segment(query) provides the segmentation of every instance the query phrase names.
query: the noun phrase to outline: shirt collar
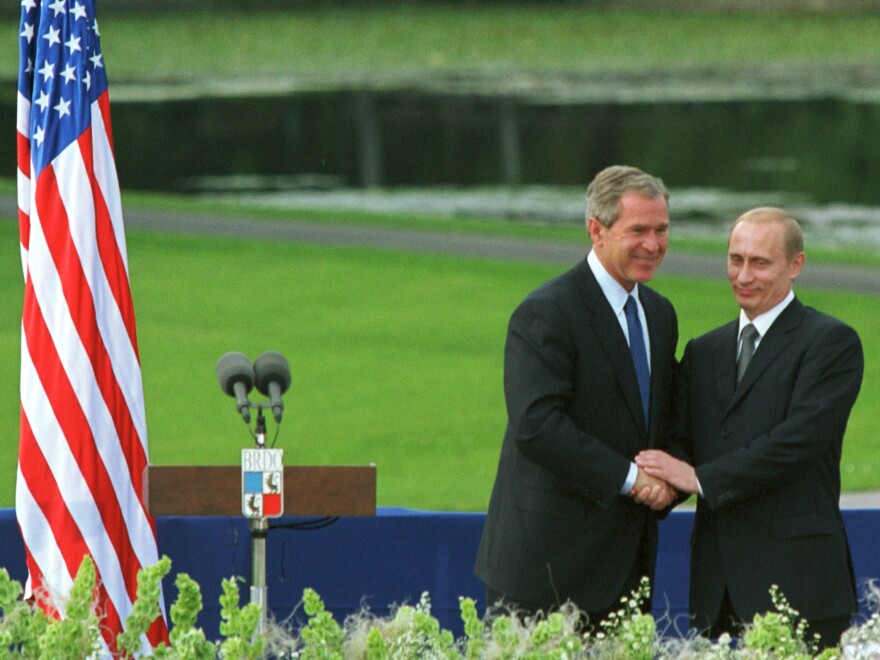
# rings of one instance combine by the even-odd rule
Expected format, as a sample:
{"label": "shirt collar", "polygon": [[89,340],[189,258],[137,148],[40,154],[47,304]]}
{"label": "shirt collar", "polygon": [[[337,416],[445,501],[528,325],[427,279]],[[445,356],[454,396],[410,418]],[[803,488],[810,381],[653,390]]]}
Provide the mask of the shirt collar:
{"label": "shirt collar", "polygon": [[752,320],[748,319],[745,312],[741,308],[739,320],[739,337],[743,328],[746,325],[751,323],[758,332],[760,337],[763,338],[774,322],[782,312],[794,298],[794,292],[790,290],[788,294],[784,299],[771,309]]}
{"label": "shirt collar", "polygon": [[638,303],[638,283],[635,284],[631,292],[627,292],[620,283],[609,274],[593,250],[591,250],[587,258],[588,263],[605,297],[608,301],[615,313],[621,313],[629,295],[634,295]]}

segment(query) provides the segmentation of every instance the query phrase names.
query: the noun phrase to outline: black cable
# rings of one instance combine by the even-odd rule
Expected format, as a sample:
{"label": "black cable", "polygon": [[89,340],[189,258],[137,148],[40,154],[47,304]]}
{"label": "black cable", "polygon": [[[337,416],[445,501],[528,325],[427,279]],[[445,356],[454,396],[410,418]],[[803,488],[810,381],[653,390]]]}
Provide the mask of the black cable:
{"label": "black cable", "polygon": [[274,524],[270,523],[270,530],[281,529],[300,531],[312,531],[322,529],[335,523],[340,519],[339,516],[327,516],[294,523]]}

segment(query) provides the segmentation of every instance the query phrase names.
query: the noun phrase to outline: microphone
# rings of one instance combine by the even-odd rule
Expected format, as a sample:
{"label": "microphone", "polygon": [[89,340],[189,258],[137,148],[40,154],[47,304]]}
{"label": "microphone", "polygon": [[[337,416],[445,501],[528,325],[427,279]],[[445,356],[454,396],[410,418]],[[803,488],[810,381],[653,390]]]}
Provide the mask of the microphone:
{"label": "microphone", "polygon": [[250,424],[250,410],[251,404],[248,398],[248,394],[254,386],[254,371],[248,357],[240,352],[229,352],[220,357],[216,365],[215,371],[220,387],[226,394],[235,398],[237,409],[246,423]]}
{"label": "microphone", "polygon": [[275,422],[280,423],[284,406],[281,397],[289,388],[291,381],[290,369],[287,360],[279,353],[270,351],[262,354],[255,361],[253,366],[256,388],[263,395],[269,397]]}

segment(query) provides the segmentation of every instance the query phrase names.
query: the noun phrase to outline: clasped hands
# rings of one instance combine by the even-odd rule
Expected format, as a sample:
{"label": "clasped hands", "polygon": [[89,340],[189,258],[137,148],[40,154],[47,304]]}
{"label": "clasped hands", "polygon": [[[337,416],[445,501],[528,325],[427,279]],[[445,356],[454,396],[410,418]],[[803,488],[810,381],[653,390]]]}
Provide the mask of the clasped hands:
{"label": "clasped hands", "polygon": [[637,502],[657,511],[664,509],[672,503],[680,492],[692,494],[699,491],[695,468],[684,461],[675,458],[660,450],[652,449],[640,452],[635,458],[638,474],[634,485],[629,494]]}

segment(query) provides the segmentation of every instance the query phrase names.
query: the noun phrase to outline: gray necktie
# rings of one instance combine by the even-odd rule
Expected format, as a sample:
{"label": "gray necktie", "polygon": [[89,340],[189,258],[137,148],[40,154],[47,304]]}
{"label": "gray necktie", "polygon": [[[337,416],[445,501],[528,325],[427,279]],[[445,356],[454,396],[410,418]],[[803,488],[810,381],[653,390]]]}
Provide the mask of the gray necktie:
{"label": "gray necktie", "polygon": [[740,382],[755,351],[755,342],[759,335],[753,324],[748,324],[742,329],[741,338],[742,342],[741,346],[739,359],[737,365],[737,385]]}

